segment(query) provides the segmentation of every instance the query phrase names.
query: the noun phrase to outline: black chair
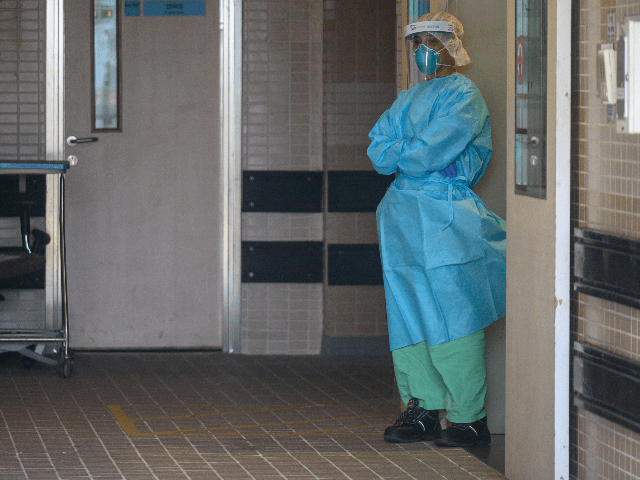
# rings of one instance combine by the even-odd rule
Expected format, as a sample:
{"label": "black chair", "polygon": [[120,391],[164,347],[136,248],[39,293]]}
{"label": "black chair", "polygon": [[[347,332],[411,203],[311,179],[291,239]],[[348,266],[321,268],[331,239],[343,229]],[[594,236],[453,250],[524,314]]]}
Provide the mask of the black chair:
{"label": "black chair", "polygon": [[[21,247],[0,247],[0,289],[33,288],[44,288],[45,250],[51,239],[49,234],[37,228],[31,229],[31,218],[35,216],[44,216],[44,209],[46,193],[46,187],[42,176],[3,176],[0,182],[0,217],[20,217]],[[0,293],[0,301],[5,299]]]}

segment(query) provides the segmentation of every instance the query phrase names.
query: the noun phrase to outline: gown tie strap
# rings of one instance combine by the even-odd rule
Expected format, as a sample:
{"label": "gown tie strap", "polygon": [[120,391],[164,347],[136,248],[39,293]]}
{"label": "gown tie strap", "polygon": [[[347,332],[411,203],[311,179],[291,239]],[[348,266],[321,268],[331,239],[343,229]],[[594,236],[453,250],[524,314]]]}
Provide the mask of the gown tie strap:
{"label": "gown tie strap", "polygon": [[479,211],[482,209],[499,224],[500,223],[499,218],[489,209],[487,207],[480,197],[468,186],[468,179],[463,176],[456,176],[455,178],[451,179],[434,180],[430,179],[431,181],[435,181],[439,183],[443,183],[447,184],[447,198],[448,206],[449,222],[444,226],[443,230],[449,227],[452,223],[454,219],[453,198],[454,188],[464,190],[466,194],[461,195],[462,198],[468,198],[468,193],[472,197]]}

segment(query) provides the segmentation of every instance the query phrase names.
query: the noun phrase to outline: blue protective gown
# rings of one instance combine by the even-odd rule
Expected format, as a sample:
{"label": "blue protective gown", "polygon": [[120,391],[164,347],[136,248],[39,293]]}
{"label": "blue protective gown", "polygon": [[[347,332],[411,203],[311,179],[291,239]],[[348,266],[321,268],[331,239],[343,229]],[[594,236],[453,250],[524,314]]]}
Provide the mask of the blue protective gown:
{"label": "blue protective gown", "polygon": [[[506,223],[490,211],[471,190],[478,182],[485,171],[492,154],[489,112],[477,87],[464,75],[455,74],[421,83],[409,90],[401,92],[391,108],[382,115],[368,136],[372,141],[367,151],[375,169],[382,174],[397,174],[377,209],[377,222],[382,263],[391,350],[425,341],[429,345],[442,344],[480,331],[505,314],[506,278]],[[440,172],[451,164],[455,167],[456,178],[446,177]]]}

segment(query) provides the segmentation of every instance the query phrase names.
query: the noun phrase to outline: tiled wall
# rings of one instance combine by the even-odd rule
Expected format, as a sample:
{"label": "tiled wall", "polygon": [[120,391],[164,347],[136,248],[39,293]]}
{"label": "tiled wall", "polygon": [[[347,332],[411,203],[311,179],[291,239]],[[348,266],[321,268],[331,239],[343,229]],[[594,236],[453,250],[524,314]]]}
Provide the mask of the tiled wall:
{"label": "tiled wall", "polygon": [[402,68],[404,54],[403,56],[404,35],[403,31],[406,20],[403,20],[402,11],[403,13],[403,0],[396,0],[396,24],[395,28],[396,46],[395,56],[396,66],[396,87],[398,92],[401,91],[406,83],[406,73],[404,76]]}
{"label": "tiled wall", "polygon": [[[322,0],[244,0],[243,5],[244,14],[243,105],[243,170],[282,171],[322,171]],[[242,352],[248,354],[311,354],[320,352],[322,321],[322,284],[242,283]],[[323,213],[291,213],[245,212],[242,216],[242,241],[323,241]]]}
{"label": "tiled wall", "polygon": [[[0,160],[36,160],[45,158],[45,47],[46,5],[45,0],[5,0],[0,2]],[[1,293],[6,297],[0,312],[0,328],[42,328],[44,320],[43,310],[45,299],[44,290],[5,290]],[[0,247],[21,246],[19,218],[15,217],[0,217]],[[44,218],[34,218],[31,223],[34,228],[44,229]]]}
{"label": "tiled wall", "polygon": [[0,159],[36,160],[44,157],[45,63],[45,0],[5,0],[0,3]]}
{"label": "tiled wall", "polygon": [[[573,115],[573,145],[572,212],[573,226],[595,230],[630,239],[640,240],[640,135],[617,134],[615,124],[607,121],[606,107],[597,95],[596,68],[597,49],[599,44],[607,41],[606,19],[609,12],[614,12],[619,24],[627,15],[640,15],[640,0],[580,0],[574,2],[574,51],[578,56],[574,62]],[[584,410],[572,406],[571,432],[572,436],[571,465],[572,477],[579,480],[596,479],[640,479],[640,435]],[[594,345],[601,349],[635,361],[640,361],[640,310],[581,294],[575,294],[572,305],[572,330],[573,340]]]}
{"label": "tiled wall", "polygon": [[[269,1],[246,0],[243,4],[244,13],[243,142],[243,170],[316,171],[353,171],[372,170],[366,152],[369,141],[367,135],[380,114],[390,106],[395,97],[395,5],[393,0],[368,0],[354,4],[345,0]],[[372,285],[329,286],[326,281],[328,264],[324,261],[324,283],[301,284],[242,283],[242,352],[252,354],[266,353],[305,354],[319,353],[322,337],[386,337],[383,286]],[[297,242],[323,241],[326,248],[329,244],[377,244],[375,212],[329,213],[326,206],[326,180],[324,213],[243,212],[242,241]]]}
{"label": "tiled wall", "polygon": [[[373,169],[365,151],[369,144],[368,133],[382,113],[389,108],[396,96],[395,77],[395,2],[391,0],[367,0],[355,3],[344,0],[325,0],[324,15],[325,167],[325,171],[369,171]],[[354,340],[366,337],[378,339],[382,349],[387,337],[387,329],[383,287],[379,285],[326,285],[325,292],[324,332],[326,349],[330,345],[335,349],[358,350]],[[325,240],[326,244],[378,244],[374,211],[364,212],[325,212]],[[375,344],[368,342],[366,348],[372,348]]]}
{"label": "tiled wall", "polygon": [[[45,78],[45,0],[13,0],[0,2],[0,160],[35,160],[44,158],[45,142]],[[20,246],[19,220],[16,216],[12,218],[0,218],[0,246]]]}

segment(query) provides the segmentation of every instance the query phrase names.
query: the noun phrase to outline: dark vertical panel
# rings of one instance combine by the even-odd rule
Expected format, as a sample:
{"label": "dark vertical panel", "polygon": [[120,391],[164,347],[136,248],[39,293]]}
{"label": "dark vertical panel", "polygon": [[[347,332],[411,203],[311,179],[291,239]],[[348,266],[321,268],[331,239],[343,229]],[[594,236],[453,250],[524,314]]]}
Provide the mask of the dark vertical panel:
{"label": "dark vertical panel", "polygon": [[242,210],[246,212],[282,212],[303,213],[322,212],[322,172],[269,171],[244,171],[243,176],[243,193]]}
{"label": "dark vertical panel", "polygon": [[249,283],[323,283],[323,242],[251,242],[242,242],[242,282]]}
{"label": "dark vertical panel", "polygon": [[374,171],[330,171],[328,174],[328,208],[329,212],[375,212],[378,206],[390,184],[396,178],[392,175],[381,175]]}
{"label": "dark vertical panel", "polygon": [[597,232],[575,228],[574,234],[576,241],[574,245],[574,273],[577,280],[574,284],[575,290],[590,295],[613,301],[636,308],[640,308],[640,242],[635,241]]}
{"label": "dark vertical panel", "polygon": [[377,244],[358,244],[350,245],[338,244],[328,245],[328,284],[336,286],[339,285],[383,285],[381,260],[380,259],[379,248]]}
{"label": "dark vertical panel", "polygon": [[574,346],[573,371],[573,381],[577,405],[621,425],[640,433],[640,368],[640,364],[604,351],[589,345],[584,345],[576,342]]}

